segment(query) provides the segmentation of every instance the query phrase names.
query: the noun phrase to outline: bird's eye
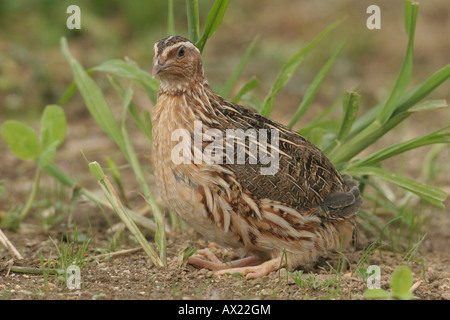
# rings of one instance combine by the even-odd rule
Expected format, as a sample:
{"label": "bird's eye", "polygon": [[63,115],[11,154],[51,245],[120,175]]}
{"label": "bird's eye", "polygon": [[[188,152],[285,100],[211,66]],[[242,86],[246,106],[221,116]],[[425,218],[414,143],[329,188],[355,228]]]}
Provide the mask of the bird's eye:
{"label": "bird's eye", "polygon": [[185,47],[183,46],[179,48],[177,52],[177,56],[181,58],[182,57],[185,55]]}

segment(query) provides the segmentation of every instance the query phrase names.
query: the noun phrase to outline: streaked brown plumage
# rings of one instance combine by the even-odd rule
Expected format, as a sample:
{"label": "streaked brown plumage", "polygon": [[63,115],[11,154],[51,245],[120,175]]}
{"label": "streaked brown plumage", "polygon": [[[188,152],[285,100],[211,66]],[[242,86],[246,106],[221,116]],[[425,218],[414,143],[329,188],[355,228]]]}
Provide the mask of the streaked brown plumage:
{"label": "streaked brown plumage", "polygon": [[[239,249],[250,256],[227,265],[222,263],[209,252],[202,251],[211,261],[192,257],[189,262],[198,266],[218,270],[217,274],[228,272],[240,272],[250,278],[260,277],[284,265],[283,252],[286,252],[287,262],[290,267],[296,267],[314,262],[320,255],[328,251],[339,249],[342,239],[346,245],[354,238],[356,213],[362,201],[356,183],[347,175],[341,176],[321,151],[299,134],[286,127],[238,105],[231,103],[213,92],[204,76],[200,52],[189,40],[178,36],[170,36],[155,43],[153,76],[161,81],[157,103],[152,112],[153,130],[153,143],[152,156],[157,185],[166,204],[191,226],[208,239],[221,245]],[[203,141],[199,148],[203,151],[212,144],[211,131],[225,136],[230,129],[267,129],[268,134],[265,140],[269,146],[267,155],[279,154],[277,171],[273,174],[261,174],[261,168],[268,167],[260,161],[254,163],[249,160],[254,154],[249,147],[251,139],[244,140],[246,157],[245,164],[228,163],[225,155],[219,155],[215,158],[223,161],[197,163],[193,160],[179,163],[173,160],[174,150],[178,150],[181,140],[194,160],[196,144],[191,142],[195,138],[194,121],[201,121]],[[187,133],[185,141],[172,135],[180,129]],[[271,144],[276,132],[279,138],[278,146]],[[237,160],[239,148],[235,147],[233,155]],[[265,260],[269,260],[255,267],[251,265]],[[226,148],[226,141],[220,147]]]}

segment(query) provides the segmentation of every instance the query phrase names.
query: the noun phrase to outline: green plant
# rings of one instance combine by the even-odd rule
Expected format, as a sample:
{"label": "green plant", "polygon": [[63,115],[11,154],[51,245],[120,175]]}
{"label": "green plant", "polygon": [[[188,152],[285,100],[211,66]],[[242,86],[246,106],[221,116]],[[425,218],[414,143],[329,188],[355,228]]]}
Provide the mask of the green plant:
{"label": "green plant", "polygon": [[79,233],[75,223],[75,228],[74,233],[72,239],[68,236],[62,237],[60,240],[59,246],[51,237],[50,240],[54,245],[57,251],[58,255],[58,265],[60,269],[66,270],[70,265],[75,265],[81,268],[85,265],[86,261],[86,255],[88,246],[91,240],[83,234]]}
{"label": "green plant", "polygon": [[404,266],[397,267],[392,276],[390,286],[392,291],[391,293],[385,290],[381,289],[367,289],[364,294],[367,299],[387,299],[391,298],[403,300],[409,300],[413,298],[413,294],[410,292],[413,282],[412,274],[409,268]]}
{"label": "green plant", "polygon": [[20,227],[20,223],[27,215],[32,207],[38,191],[42,170],[51,163],[57,149],[63,143],[66,133],[66,121],[63,109],[56,105],[48,105],[45,109],[41,117],[41,133],[39,137],[34,129],[27,125],[21,122],[13,120],[6,121],[2,126],[2,136],[11,151],[19,158],[25,160],[33,160],[37,163],[37,167],[31,192],[26,203],[17,216],[17,220],[14,224],[17,228]]}

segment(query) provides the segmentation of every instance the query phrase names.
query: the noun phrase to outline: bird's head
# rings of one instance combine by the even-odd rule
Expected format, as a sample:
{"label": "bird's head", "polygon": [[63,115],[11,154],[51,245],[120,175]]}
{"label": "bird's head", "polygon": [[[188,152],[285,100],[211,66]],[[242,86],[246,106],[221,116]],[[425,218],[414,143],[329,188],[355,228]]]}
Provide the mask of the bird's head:
{"label": "bird's head", "polygon": [[161,83],[166,89],[173,90],[183,90],[188,86],[196,82],[203,83],[204,76],[200,52],[190,40],[179,36],[169,36],[155,43],[154,48],[153,70],[152,74],[154,78],[159,79]]}

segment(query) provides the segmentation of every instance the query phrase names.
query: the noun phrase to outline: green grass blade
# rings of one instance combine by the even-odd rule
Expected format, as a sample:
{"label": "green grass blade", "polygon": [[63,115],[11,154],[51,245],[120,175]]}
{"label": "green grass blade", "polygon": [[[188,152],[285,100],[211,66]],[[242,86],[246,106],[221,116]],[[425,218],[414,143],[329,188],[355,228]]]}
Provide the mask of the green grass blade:
{"label": "green grass blade", "polygon": [[358,112],[360,95],[355,92],[346,92],[344,98],[343,106],[344,112],[343,118],[341,122],[341,126],[338,133],[337,138],[339,142],[343,141],[347,136],[351,129],[356,118]]}
{"label": "green grass blade", "polygon": [[442,99],[438,100],[427,100],[421,103],[416,105],[408,110],[410,112],[419,112],[426,111],[443,108],[448,107],[446,100]]}
{"label": "green grass blade", "polygon": [[198,0],[186,0],[187,14],[188,25],[189,35],[189,39],[194,43],[198,42],[199,34],[199,19]]}
{"label": "green grass blade", "polygon": [[320,114],[311,121],[309,122],[307,127],[304,128],[299,130],[298,132],[303,135],[306,134],[305,132],[310,130],[317,125],[321,123],[334,123],[332,126],[334,127],[329,129],[332,129],[330,130],[336,133],[339,129],[337,122],[333,121],[323,121],[323,119],[333,111],[336,106],[341,102],[342,98],[339,98],[334,102]]}
{"label": "green grass blade", "polygon": [[61,38],[61,45],[64,56],[71,66],[75,81],[90,113],[102,129],[117,145],[126,155],[125,144],[119,127],[108,104],[105,99],[100,89],[93,80],[86,72],[79,62],[70,55],[66,38]]}
{"label": "green grass blade", "polygon": [[331,153],[334,149],[340,146],[347,136],[356,118],[358,112],[359,106],[359,100],[360,96],[355,92],[350,92],[346,91],[344,95],[343,102],[343,115],[338,132],[335,139],[334,139],[322,150],[326,154]]}
{"label": "green grass blade", "polygon": [[233,103],[239,103],[239,102],[243,95],[244,95],[252,90],[256,88],[260,85],[260,82],[254,77],[252,77],[240,90],[232,100]]}
{"label": "green grass blade", "polygon": [[398,104],[406,89],[409,84],[412,72],[415,29],[418,12],[418,4],[407,0],[407,6],[412,7],[406,11],[408,12],[406,19],[408,23],[407,29],[409,38],[406,54],[399,75],[392,91],[386,103],[381,111],[378,115],[377,120],[383,124],[389,120],[395,111]]}
{"label": "green grass blade", "polygon": [[440,133],[450,127],[450,126],[446,127],[426,135],[422,136],[397,144],[391,146],[383,149],[372,154],[368,156],[363,159],[356,161],[349,166],[349,169],[360,166],[371,166],[393,156],[406,152],[413,149],[421,147],[426,145],[442,143],[450,143],[450,133]]}
{"label": "green grass blade", "polygon": [[325,130],[327,132],[335,132],[339,129],[339,125],[337,122],[333,121],[325,121],[317,123],[316,122],[313,126],[309,126],[299,131],[299,133],[307,138],[309,138],[310,133],[315,129],[318,128]]}
{"label": "green grass blade", "polygon": [[127,228],[135,237],[144,250],[150,258],[153,263],[157,266],[165,266],[165,261],[162,261],[158,255],[155,251],[149,244],[133,220],[127,209],[121,202],[114,188],[110,182],[107,176],[104,175],[102,170],[98,163],[92,161],[89,166],[93,175],[97,180],[102,189],[105,196],[115,211]]}
{"label": "green grass blade", "polygon": [[[393,116],[397,115],[403,112],[407,111],[450,78],[450,64],[449,64],[436,72],[421,84],[415,88],[409,91],[409,93],[405,99],[396,107]],[[370,109],[369,111],[356,121],[349,136],[352,137],[360,132],[372,123],[376,118],[378,114],[383,107],[383,104],[378,104]]]}
{"label": "green grass blade", "polygon": [[447,195],[444,191],[421,183],[405,177],[395,174],[383,169],[374,167],[357,167],[349,169],[343,171],[349,174],[357,176],[363,175],[376,176],[382,179],[390,182],[399,186],[408,191],[414,193],[425,200],[430,202],[434,205],[440,203],[442,207],[442,202],[446,199]]}
{"label": "green grass blade", "polygon": [[155,199],[148,184],[141,166],[134,149],[126,127],[126,118],[133,94],[131,87],[129,87],[125,93],[123,99],[122,118],[121,129],[127,151],[129,162],[137,178],[140,187],[146,200],[151,206],[157,227],[155,235],[155,241],[158,247],[161,261],[166,265],[166,242],[164,218],[164,214],[157,204]]}
{"label": "green grass blade", "polygon": [[320,86],[324,79],[337,57],[345,46],[345,42],[335,52],[321,69],[310,85],[306,91],[302,101],[291,120],[288,124],[288,127],[291,128],[295,125],[302,115],[306,112],[316,95]]}
{"label": "green grass blade", "polygon": [[[138,110],[135,105],[131,102],[129,103],[128,109],[134,120],[137,126],[145,135],[150,143],[152,143],[152,124],[151,119],[149,122],[145,121],[144,120],[140,115]],[[115,89],[118,93],[122,100],[124,100],[125,96],[125,91],[121,84],[118,80],[111,76],[108,78]]]}
{"label": "green grass blade", "polygon": [[264,100],[261,112],[261,114],[268,117],[270,115],[274,105],[276,97],[280,91],[287,83],[292,77],[294,72],[304,58],[311,50],[315,48],[320,41],[331,31],[337,27],[343,20],[342,18],[327,28],[314,39],[305,47],[296,54],[283,66],[270,90]]}
{"label": "green grass blade", "polygon": [[141,69],[137,65],[121,60],[117,59],[113,59],[105,62],[100,65],[93,68],[91,70],[104,72],[112,74],[121,77],[129,78],[134,80],[145,88],[153,104],[157,103],[156,102],[157,93],[159,89],[159,83],[157,80],[153,79],[151,75]]}
{"label": "green grass blade", "polygon": [[228,4],[230,0],[215,0],[214,4],[210,12],[208,13],[204,28],[201,36],[198,40],[193,40],[200,52],[202,52],[207,41],[217,30],[220,24],[227,9]]}
{"label": "green grass blade", "polygon": [[408,117],[411,113],[407,112],[403,112],[403,113],[393,116],[386,124],[382,125],[377,121],[375,121],[368,126],[367,128],[351,139],[344,142],[339,148],[335,148],[329,155],[330,160],[339,168],[342,163],[350,161],[352,158],[372,144]]}
{"label": "green grass blade", "polygon": [[175,35],[175,28],[174,15],[174,11],[173,0],[168,0],[168,17],[167,34],[170,35]]}
{"label": "green grass blade", "polygon": [[229,95],[236,82],[241,74],[249,59],[259,37],[257,35],[250,44],[246,50],[239,63],[232,74],[227,81],[223,89],[222,90],[221,94],[224,98],[228,98]]}

